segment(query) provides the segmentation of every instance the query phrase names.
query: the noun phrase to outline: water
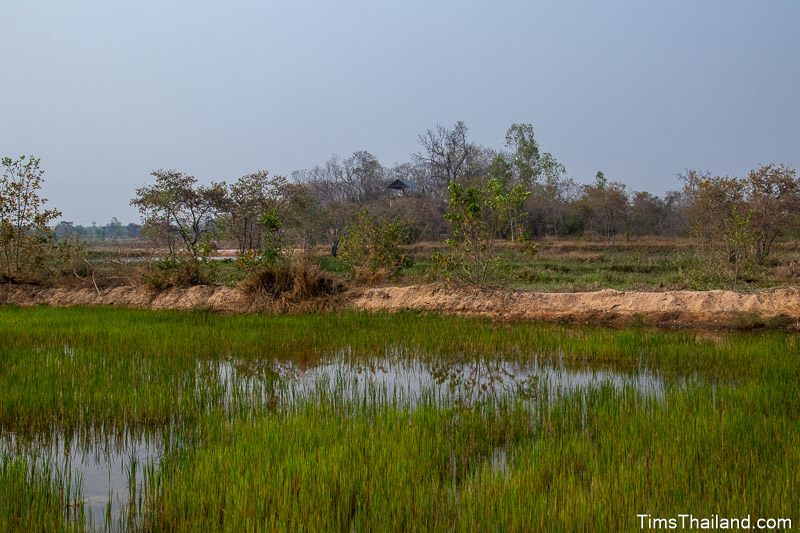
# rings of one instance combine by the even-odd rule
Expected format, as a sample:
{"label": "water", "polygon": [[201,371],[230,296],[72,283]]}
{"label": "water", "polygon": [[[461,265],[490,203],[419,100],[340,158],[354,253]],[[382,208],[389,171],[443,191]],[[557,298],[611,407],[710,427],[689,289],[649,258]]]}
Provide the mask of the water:
{"label": "water", "polygon": [[109,524],[114,530],[123,523],[129,512],[135,521],[137,514],[136,506],[140,504],[147,489],[145,471],[156,467],[164,452],[159,439],[154,436],[125,434],[121,436],[111,436],[99,434],[77,435],[68,438],[57,432],[45,439],[40,438],[24,442],[14,434],[3,435],[0,439],[0,450],[24,456],[35,457],[45,460],[59,471],[69,473],[71,483],[79,489],[80,497],[68,502],[69,514],[75,513],[82,507],[87,527],[92,530],[105,530]]}
{"label": "water", "polygon": [[[351,402],[358,405],[389,403],[393,405],[411,407],[422,401],[469,407],[476,402],[520,397],[533,403],[536,409],[548,409],[563,396],[578,394],[584,398],[594,388],[608,386],[619,392],[632,390],[643,397],[660,401],[664,400],[667,382],[657,371],[645,367],[622,370],[568,364],[551,358],[477,358],[464,356],[420,357],[402,347],[389,347],[381,357],[363,359],[345,348],[309,365],[270,359],[253,360],[237,359],[197,361],[195,371],[199,383],[197,393],[219,388],[224,391],[224,408],[232,412],[247,406],[272,409],[290,409],[300,401],[312,401],[323,396],[345,405]],[[68,438],[54,432],[46,442],[34,440],[24,443],[12,435],[0,435],[0,448],[21,454],[37,454],[68,470],[80,486],[83,509],[89,529],[102,530],[110,523],[114,529],[124,526],[130,516],[135,522],[147,488],[146,470],[154,471],[166,448],[158,433],[146,435],[125,434],[111,437],[98,433]],[[497,448],[488,460],[491,471],[501,475],[509,468],[506,448]]]}
{"label": "water", "polygon": [[[547,400],[549,406],[567,394],[585,393],[594,388],[610,386],[619,391],[630,388],[645,397],[663,400],[666,388],[666,379],[655,371],[645,367],[622,371],[585,365],[566,365],[561,361],[533,356],[528,359],[452,358],[437,360],[410,357],[400,348],[390,348],[384,357],[360,360],[347,350],[343,350],[312,366],[301,366],[287,361],[243,360],[214,361],[206,364],[216,365],[216,370],[231,399],[235,394],[253,397],[259,394],[275,394],[277,404],[287,405],[321,395],[340,399],[344,402],[364,402],[387,403],[412,407],[424,399],[432,399],[441,404],[457,404],[467,406],[479,401],[507,399],[520,396]],[[271,389],[264,376],[277,376]]]}

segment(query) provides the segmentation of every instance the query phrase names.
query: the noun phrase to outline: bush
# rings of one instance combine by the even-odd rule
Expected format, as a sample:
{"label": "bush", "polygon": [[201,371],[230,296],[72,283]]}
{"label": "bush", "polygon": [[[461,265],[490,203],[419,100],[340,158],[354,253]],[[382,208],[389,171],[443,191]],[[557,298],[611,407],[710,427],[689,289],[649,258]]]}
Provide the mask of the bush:
{"label": "bush", "polygon": [[173,287],[187,287],[208,284],[213,281],[212,272],[215,268],[207,262],[203,262],[193,257],[180,256],[176,258],[168,258],[156,260],[146,269],[142,276],[142,281],[148,288],[158,291]]}
{"label": "bush", "polygon": [[[343,284],[335,279],[324,274],[319,268],[301,260],[293,262],[282,261],[272,264],[259,266],[251,270],[239,285],[241,291],[258,299],[265,299],[273,311],[286,311],[292,309],[304,310],[303,304],[307,304],[316,300],[325,300],[323,307],[334,300],[330,298],[343,292],[345,288]],[[308,310],[316,309],[320,307],[311,305]]]}
{"label": "bush", "polygon": [[412,258],[401,251],[400,246],[404,244],[409,244],[413,239],[414,234],[412,226],[406,221],[398,218],[381,218],[372,216],[365,210],[361,210],[353,220],[346,226],[343,238],[341,239],[339,257],[348,270],[356,277],[373,277],[382,271],[386,271],[391,276],[398,274],[402,269],[411,266]]}
{"label": "bush", "polygon": [[[521,185],[510,187],[503,180],[492,178],[482,185],[466,187],[454,182],[449,185],[449,202],[445,218],[451,223],[454,238],[448,240],[448,244],[452,251],[448,254],[437,254],[432,257],[437,273],[446,279],[458,278],[479,285],[490,283],[498,280],[499,267],[502,262],[498,254],[498,244],[505,229],[514,227],[523,202],[531,194]],[[529,256],[536,255],[536,245],[522,236],[512,242]]]}

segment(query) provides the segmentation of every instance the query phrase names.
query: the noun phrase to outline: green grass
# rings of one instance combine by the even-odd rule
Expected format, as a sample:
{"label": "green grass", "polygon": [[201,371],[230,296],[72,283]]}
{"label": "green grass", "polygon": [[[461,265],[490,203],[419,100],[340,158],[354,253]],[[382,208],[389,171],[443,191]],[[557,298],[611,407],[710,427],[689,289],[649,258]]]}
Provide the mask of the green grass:
{"label": "green grass", "polygon": [[[153,530],[443,530],[637,530],[637,513],[665,516],[678,513],[800,517],[800,352],[797,335],[783,332],[711,334],[640,329],[618,330],[554,325],[498,324],[483,320],[410,313],[374,316],[360,313],[284,316],[237,316],[203,312],[142,311],[107,308],[4,308],[0,317],[0,436],[14,435],[18,447],[0,457],[0,529],[82,528],[75,502],[75,481],[56,464],[36,459],[36,451],[57,435],[91,446],[109,437],[131,435],[163,442],[165,455],[158,466],[144,464],[149,491],[137,496],[137,516],[123,526]],[[667,380],[663,396],[644,396],[633,388],[604,385],[553,397],[543,385],[522,396],[454,404],[431,394],[416,403],[369,390],[354,398],[340,387],[322,388],[289,404],[282,403],[283,378],[263,360],[284,360],[308,368],[336,353],[367,365],[399,350],[407,356],[446,373],[452,366],[478,357],[524,363],[532,358],[632,375],[643,368]],[[233,386],[219,378],[219,363],[237,365]]]}
{"label": "green grass", "polygon": [[82,506],[71,505],[76,499],[78,488],[69,472],[65,472],[55,467],[47,458],[14,456],[9,453],[0,453],[0,531],[65,531],[75,528],[70,524],[83,523]]}
{"label": "green grass", "polygon": [[[620,235],[614,242],[579,240],[555,241],[551,239],[538,242],[538,254],[533,257],[514,251],[504,243],[499,244],[499,266],[492,282],[516,289],[538,291],[587,291],[608,288],[623,290],[705,290],[734,288],[730,266],[718,257],[716,266],[696,255],[697,251],[690,240],[642,237],[628,241]],[[800,247],[795,241],[778,243],[763,265],[754,264],[747,268],[734,287],[744,291],[796,284],[800,276]],[[141,282],[144,262],[125,263],[118,260],[128,258],[129,252],[114,252],[104,249],[90,251],[90,260],[95,270],[80,273],[87,279],[93,274],[100,287]],[[411,264],[387,282],[404,284],[429,282],[436,279],[435,265],[431,258],[434,252],[447,252],[450,248],[443,242],[427,242],[404,246],[402,251],[412,259]],[[248,272],[238,267],[234,258],[204,263],[201,269],[202,279],[211,284],[234,286],[242,282]],[[344,280],[351,276],[347,267],[337,258],[330,256],[328,247],[320,246],[311,252],[311,262],[328,274]],[[74,285],[79,282],[69,270],[67,278],[40,280],[46,283]],[[165,272],[155,275],[151,272],[144,276],[156,285]],[[93,288],[87,281],[82,286]]]}

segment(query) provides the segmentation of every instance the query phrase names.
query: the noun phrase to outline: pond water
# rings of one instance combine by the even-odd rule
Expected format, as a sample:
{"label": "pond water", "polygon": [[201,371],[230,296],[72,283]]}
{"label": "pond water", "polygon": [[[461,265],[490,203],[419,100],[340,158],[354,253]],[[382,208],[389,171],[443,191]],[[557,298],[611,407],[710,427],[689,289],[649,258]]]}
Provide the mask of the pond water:
{"label": "pond water", "polygon": [[[536,409],[547,409],[566,394],[586,395],[596,387],[610,387],[620,393],[632,391],[644,398],[663,402],[668,381],[656,371],[644,367],[620,369],[567,365],[562,361],[535,357],[519,358],[417,357],[400,347],[390,347],[381,358],[359,358],[348,349],[342,349],[312,364],[301,365],[293,362],[265,359],[228,359],[198,361],[195,368],[200,383],[224,388],[227,403],[232,406],[244,404],[273,405],[275,409],[288,409],[302,401],[314,401],[323,397],[341,404],[386,404],[411,407],[421,402],[468,406],[484,400],[501,400],[518,397],[534,403]],[[47,442],[22,443],[10,435],[0,436],[0,450],[46,457],[58,468],[68,470],[80,486],[85,517],[90,529],[121,528],[131,516],[135,520],[146,489],[146,470],[156,468],[165,448],[158,433],[147,435],[126,434],[118,437],[91,434],[67,439],[57,434],[48,436]],[[508,457],[504,448],[498,448],[491,456],[491,470],[501,475],[507,468]]]}

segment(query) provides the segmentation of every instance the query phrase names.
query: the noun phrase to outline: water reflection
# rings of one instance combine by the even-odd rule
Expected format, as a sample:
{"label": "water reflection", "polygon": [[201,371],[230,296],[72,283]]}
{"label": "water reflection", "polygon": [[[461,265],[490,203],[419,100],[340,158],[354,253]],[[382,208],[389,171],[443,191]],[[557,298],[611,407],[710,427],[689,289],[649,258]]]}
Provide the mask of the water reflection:
{"label": "water reflection", "polygon": [[[644,367],[619,370],[608,367],[574,366],[557,359],[538,357],[473,357],[460,354],[441,356],[417,353],[398,346],[388,348],[381,357],[363,357],[346,348],[330,354],[312,365],[273,359],[236,359],[198,361],[193,369],[196,388],[193,392],[206,411],[222,410],[230,415],[276,409],[290,410],[304,402],[326,401],[338,405],[372,405],[387,404],[412,407],[422,402],[470,407],[477,402],[518,398],[531,403],[534,411],[551,408],[563,396],[578,394],[582,397],[584,424],[586,416],[586,395],[596,388],[609,387],[620,393],[633,391],[645,398],[663,401],[668,382],[657,371]],[[0,435],[0,449],[17,455],[36,454],[69,471],[81,488],[80,501],[70,503],[82,507],[90,529],[124,528],[136,525],[141,514],[149,471],[154,472],[166,448],[165,442],[180,423],[176,418],[174,427],[165,427],[146,435],[125,432],[109,435],[99,431],[68,437],[55,431],[43,439],[22,440],[13,435]],[[501,475],[507,471],[509,458],[506,448],[497,448],[487,460],[491,472]]]}
{"label": "water reflection", "polygon": [[64,490],[68,516],[82,516],[89,530],[116,529],[135,524],[147,489],[147,472],[156,468],[163,453],[162,440],[155,435],[132,434],[114,435],[94,431],[68,436],[58,432],[42,437],[23,439],[13,434],[7,434],[0,437],[0,452],[46,461],[55,470],[67,473],[68,481],[76,490]]}
{"label": "water reflection", "polygon": [[379,403],[414,406],[421,401],[432,401],[438,404],[470,406],[478,401],[522,398],[537,403],[546,401],[549,407],[565,395],[585,393],[594,388],[608,385],[621,392],[628,387],[645,397],[663,400],[667,382],[659,373],[646,367],[634,368],[625,372],[608,368],[594,368],[588,365],[572,366],[551,359],[535,357],[511,360],[465,357],[431,358],[410,357],[391,349],[381,358],[359,359],[347,350],[340,351],[312,366],[301,366],[289,361],[245,360],[213,361],[230,400],[243,395],[268,404],[270,394],[275,404],[286,406],[318,397],[342,402]]}

